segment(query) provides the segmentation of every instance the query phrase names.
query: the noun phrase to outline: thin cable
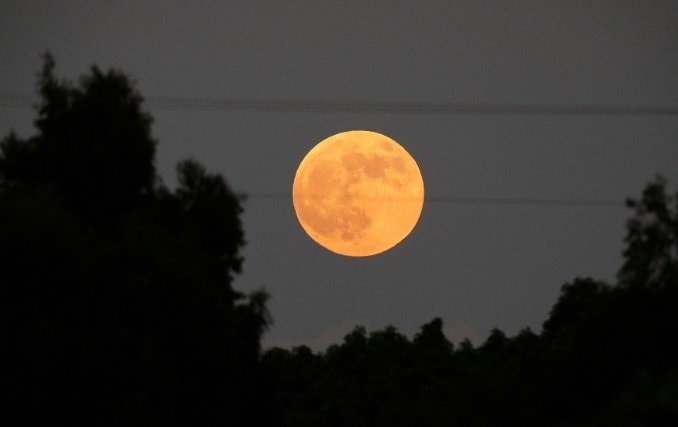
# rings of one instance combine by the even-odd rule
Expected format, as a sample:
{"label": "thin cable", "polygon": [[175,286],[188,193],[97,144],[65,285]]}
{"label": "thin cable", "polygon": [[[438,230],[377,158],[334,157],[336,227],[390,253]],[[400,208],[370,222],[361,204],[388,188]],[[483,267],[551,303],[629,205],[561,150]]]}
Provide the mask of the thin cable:
{"label": "thin cable", "polygon": [[625,202],[616,200],[570,199],[549,199],[527,198],[493,198],[471,197],[427,197],[425,202],[461,204],[469,205],[473,204],[496,205],[520,205],[543,206],[598,207],[616,207],[614,208],[626,207]]}
{"label": "thin cable", "polygon": [[[625,208],[626,206],[625,201],[615,200],[593,199],[553,199],[531,198],[502,198],[480,197],[463,197],[425,196],[425,203],[437,203],[463,205],[472,205],[537,206],[592,207]],[[276,193],[245,193],[245,199],[281,200],[292,201],[292,194]]]}
{"label": "thin cable", "polygon": [[[375,113],[398,114],[456,114],[479,115],[540,115],[635,116],[678,116],[678,107],[654,107],[632,106],[595,105],[535,104],[501,103],[457,103],[373,102],[269,99],[186,97],[157,96],[146,98],[145,104],[150,110],[165,111],[218,111],[263,112],[340,113]],[[0,93],[0,108],[27,108],[34,99],[33,96],[22,94]]]}
{"label": "thin cable", "polygon": [[[150,108],[167,111],[217,111],[274,112],[364,112],[426,114],[502,114],[545,115],[612,115],[671,116],[678,115],[678,107],[642,107],[591,105],[526,104],[438,103],[370,103],[302,100],[298,101],[269,99],[263,100],[229,98],[165,97],[148,97],[147,104]],[[427,203],[442,203],[464,205],[518,205],[551,206],[625,207],[625,203],[617,200],[553,199],[525,198],[444,197],[443,197],[430,196],[425,198]],[[27,94],[0,94],[0,108],[25,108],[33,98]],[[250,193],[245,196],[249,199],[291,200],[291,195],[280,193]]]}

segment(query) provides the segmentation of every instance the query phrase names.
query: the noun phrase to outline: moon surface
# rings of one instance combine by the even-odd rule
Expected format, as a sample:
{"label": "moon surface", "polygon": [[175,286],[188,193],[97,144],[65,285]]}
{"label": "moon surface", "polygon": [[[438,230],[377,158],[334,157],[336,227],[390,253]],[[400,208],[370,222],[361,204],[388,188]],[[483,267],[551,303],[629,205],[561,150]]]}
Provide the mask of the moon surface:
{"label": "moon surface", "polygon": [[420,217],[424,201],[424,183],[416,162],[404,148],[392,139],[379,133],[361,130],[338,133],[323,140],[311,149],[301,162],[295,176],[293,186],[293,203],[297,217],[302,227],[315,242],[335,253],[348,256],[363,257],[381,253],[393,247],[410,234]]}

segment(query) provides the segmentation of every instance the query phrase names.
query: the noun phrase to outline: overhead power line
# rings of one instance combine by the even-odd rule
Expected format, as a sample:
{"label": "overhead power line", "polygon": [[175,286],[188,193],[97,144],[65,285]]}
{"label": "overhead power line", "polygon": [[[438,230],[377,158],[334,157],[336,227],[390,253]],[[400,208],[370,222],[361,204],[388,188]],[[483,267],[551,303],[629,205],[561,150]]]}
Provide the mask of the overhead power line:
{"label": "overhead power line", "polygon": [[427,197],[426,202],[461,204],[511,205],[555,206],[611,207],[618,208],[626,206],[625,202],[616,200],[586,199],[553,199],[531,198],[494,198],[472,197]]}
{"label": "overhead power line", "polygon": [[[425,203],[438,203],[464,205],[501,205],[505,206],[509,205],[520,206],[548,206],[593,207],[616,208],[622,208],[626,207],[625,201],[604,199],[558,199],[536,198],[514,198],[470,197],[434,196],[425,196]],[[245,194],[246,199],[292,200],[292,195],[283,193],[267,193],[256,192]]]}
{"label": "overhead power line", "polygon": [[[365,112],[423,114],[496,114],[551,115],[617,115],[674,116],[678,115],[678,107],[647,107],[575,105],[573,106],[550,104],[432,103],[379,103],[357,102],[317,101],[304,100],[298,101],[273,99],[265,100],[229,98],[169,97],[148,97],[145,102],[150,109],[166,111],[212,111],[293,112]],[[614,208],[625,207],[625,202],[617,200],[583,199],[506,198],[426,196],[426,203],[439,203],[463,205],[495,205],[609,207]],[[30,107],[35,98],[31,95],[0,93],[0,108],[22,109]],[[245,195],[248,199],[291,200],[291,194],[277,193],[250,193]]]}
{"label": "overhead power line", "polygon": [[[606,105],[494,103],[445,103],[423,102],[388,102],[307,100],[236,98],[152,96],[145,99],[145,104],[150,110],[165,111],[218,111],[263,112],[340,113],[430,114],[511,115],[538,115],[635,116],[678,116],[678,107],[624,106]],[[0,108],[10,108],[14,109],[30,107],[35,99],[32,95],[0,93]]]}

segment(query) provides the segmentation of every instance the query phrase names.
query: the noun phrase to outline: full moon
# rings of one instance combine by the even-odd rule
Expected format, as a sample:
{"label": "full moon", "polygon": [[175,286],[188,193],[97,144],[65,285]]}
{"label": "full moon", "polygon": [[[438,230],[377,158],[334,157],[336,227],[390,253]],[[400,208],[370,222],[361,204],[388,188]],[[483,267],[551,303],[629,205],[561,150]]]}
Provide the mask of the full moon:
{"label": "full moon", "polygon": [[300,163],[293,182],[293,203],[297,217],[303,229],[313,240],[330,251],[346,256],[363,257],[381,253],[395,246],[411,233],[419,218],[424,204],[424,186],[422,176],[415,160],[402,146],[387,136],[372,131],[356,130],[336,134],[325,139],[312,148]]}

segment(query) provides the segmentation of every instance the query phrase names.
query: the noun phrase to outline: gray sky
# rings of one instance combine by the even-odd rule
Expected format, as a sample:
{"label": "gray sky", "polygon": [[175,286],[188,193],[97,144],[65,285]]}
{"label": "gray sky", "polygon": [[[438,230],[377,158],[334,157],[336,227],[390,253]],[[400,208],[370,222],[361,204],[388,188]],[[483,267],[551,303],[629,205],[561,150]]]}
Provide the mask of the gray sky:
{"label": "gray sky", "polygon": [[[338,341],[358,323],[375,330],[391,323],[409,336],[436,315],[444,319],[448,337],[457,342],[466,335],[479,343],[494,326],[512,334],[527,326],[539,330],[564,283],[580,275],[612,281],[620,264],[624,224],[629,212],[624,207],[460,203],[457,198],[506,198],[618,200],[637,195],[657,172],[666,175],[675,189],[678,185],[678,115],[469,114],[300,111],[161,110],[148,101],[158,145],[157,166],[166,183],[174,185],[174,163],[190,155],[224,176],[236,191],[251,194],[243,218],[248,241],[244,271],[234,286],[246,291],[264,287],[273,295],[270,305],[275,324],[265,338],[265,346],[307,344],[318,350]],[[297,101],[429,103],[599,105],[630,107],[678,107],[678,3],[671,1],[387,1],[89,2],[36,2],[0,1],[0,93],[33,94],[41,53],[48,49],[56,56],[58,74],[74,80],[93,64],[118,67],[134,78],[145,97],[207,97]],[[256,197],[262,194],[290,195],[293,176],[299,162],[313,145],[332,134],[355,128],[381,132],[400,142],[419,162],[429,199],[413,234],[393,250],[375,257],[356,259],[338,256],[313,243],[299,226],[289,197]],[[32,135],[32,109],[0,107],[0,136],[13,128],[22,136]]]}

